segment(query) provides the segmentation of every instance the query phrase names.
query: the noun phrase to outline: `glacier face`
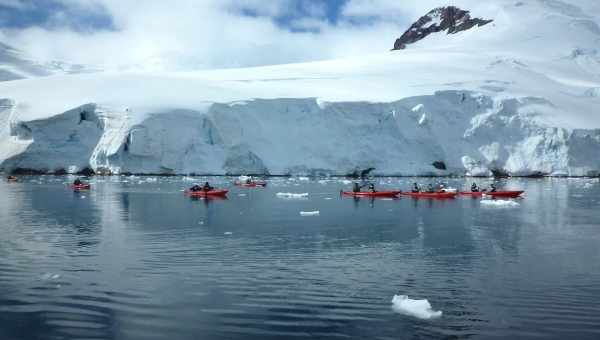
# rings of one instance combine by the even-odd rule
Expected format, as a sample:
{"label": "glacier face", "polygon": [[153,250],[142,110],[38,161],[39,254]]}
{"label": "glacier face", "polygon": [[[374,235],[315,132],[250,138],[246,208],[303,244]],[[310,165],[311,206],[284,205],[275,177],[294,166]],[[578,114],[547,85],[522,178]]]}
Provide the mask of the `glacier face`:
{"label": "glacier face", "polygon": [[600,174],[600,54],[596,43],[600,40],[600,8],[596,0],[581,0],[571,6],[560,0],[485,1],[461,0],[456,4],[494,22],[475,29],[448,35],[443,32],[433,33],[403,50],[359,57],[286,65],[176,73],[109,73],[62,75],[0,82],[0,167],[6,171],[21,169],[48,172],[77,172],[88,167],[99,173],[224,174],[345,174],[373,167],[376,175],[455,175],[488,176],[495,174],[575,176],[594,176]]}
{"label": "glacier face", "polygon": [[594,176],[600,174],[600,129],[574,130],[544,125],[536,120],[537,109],[553,105],[537,98],[497,100],[474,92],[456,91],[440,91],[433,95],[415,96],[392,102],[320,102],[313,98],[260,99],[229,103],[215,103],[199,111],[178,109],[147,114],[144,119],[134,124],[129,114],[93,104],[87,104],[49,118],[12,124],[2,143],[6,145],[13,143],[28,144],[25,149],[1,162],[4,170],[35,169],[47,172],[75,172],[90,167],[97,172],[171,174],[329,174],[342,175],[374,166],[374,174],[389,175],[456,175],[489,176],[493,174]]}

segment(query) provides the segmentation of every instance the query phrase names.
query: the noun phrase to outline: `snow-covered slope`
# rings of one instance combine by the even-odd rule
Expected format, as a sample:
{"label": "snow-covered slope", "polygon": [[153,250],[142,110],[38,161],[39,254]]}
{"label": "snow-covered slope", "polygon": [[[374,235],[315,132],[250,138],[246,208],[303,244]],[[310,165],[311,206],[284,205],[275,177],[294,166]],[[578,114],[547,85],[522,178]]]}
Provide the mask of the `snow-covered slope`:
{"label": "snow-covered slope", "polygon": [[20,51],[12,47],[0,42],[0,81],[5,81],[28,78],[46,76],[57,74],[69,74],[89,72],[98,71],[88,66],[65,63],[66,62],[53,61],[40,63],[32,61],[28,58]]}
{"label": "snow-covered slope", "polygon": [[490,175],[495,172],[517,175],[598,175],[600,171],[600,43],[599,7],[595,0],[581,0],[575,5],[557,0],[487,1],[462,0],[456,5],[471,11],[471,16],[494,20],[486,25],[449,35],[444,32],[433,33],[402,50],[355,58],[277,66],[182,73],[105,73],[53,76],[0,83],[0,150],[0,161],[4,170],[24,169],[77,171],[89,166],[97,171],[145,173],[271,173],[322,173],[345,174],[361,168],[375,167],[374,174],[405,175]]}

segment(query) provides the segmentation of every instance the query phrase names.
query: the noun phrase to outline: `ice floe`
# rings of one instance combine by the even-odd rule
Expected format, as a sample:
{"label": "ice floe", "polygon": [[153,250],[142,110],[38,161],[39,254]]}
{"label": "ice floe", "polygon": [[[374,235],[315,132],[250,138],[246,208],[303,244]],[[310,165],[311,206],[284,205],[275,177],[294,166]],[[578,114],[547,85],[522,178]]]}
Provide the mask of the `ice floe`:
{"label": "ice floe", "polygon": [[414,317],[421,319],[428,319],[437,318],[442,316],[442,311],[437,311],[433,310],[431,305],[427,299],[417,300],[411,299],[406,295],[394,295],[392,302],[392,309],[397,312],[406,315]]}
{"label": "ice floe", "polygon": [[295,193],[283,192],[279,192],[275,195],[280,198],[291,199],[307,199],[308,197],[308,193]]}
{"label": "ice floe", "polygon": [[499,207],[504,208],[517,207],[521,205],[517,202],[510,200],[500,200],[485,199],[481,200],[481,205],[485,207]]}

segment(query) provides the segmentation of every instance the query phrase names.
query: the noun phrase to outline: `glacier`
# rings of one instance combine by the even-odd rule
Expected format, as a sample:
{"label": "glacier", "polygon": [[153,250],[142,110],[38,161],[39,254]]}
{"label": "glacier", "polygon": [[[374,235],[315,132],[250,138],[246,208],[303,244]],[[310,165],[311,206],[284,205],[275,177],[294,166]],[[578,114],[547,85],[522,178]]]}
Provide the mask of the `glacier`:
{"label": "glacier", "polygon": [[598,13],[587,9],[594,2],[585,0],[580,7],[557,1],[529,1],[514,2],[494,1],[483,3],[464,1],[476,15],[495,20],[486,26],[450,35],[438,32],[399,51],[326,61],[235,69],[166,73],[129,72],[57,75],[0,82],[0,168],[6,172],[77,173],[192,174],[344,175],[374,167],[373,175],[482,176],[600,176],[600,54],[596,46],[600,38]]}

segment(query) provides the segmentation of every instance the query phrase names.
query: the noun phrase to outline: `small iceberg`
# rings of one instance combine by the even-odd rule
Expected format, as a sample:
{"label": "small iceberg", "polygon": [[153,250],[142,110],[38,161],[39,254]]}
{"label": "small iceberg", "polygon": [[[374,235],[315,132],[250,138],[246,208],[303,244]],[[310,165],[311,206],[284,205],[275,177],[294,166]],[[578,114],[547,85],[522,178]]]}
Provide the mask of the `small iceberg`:
{"label": "small iceberg", "polygon": [[303,216],[316,216],[320,215],[320,211],[300,211],[300,215]]}
{"label": "small iceberg", "polygon": [[308,193],[294,193],[284,192],[280,192],[275,195],[280,198],[293,199],[307,199],[308,197]]}
{"label": "small iceberg", "polygon": [[517,202],[509,200],[495,200],[483,199],[485,200],[481,200],[481,205],[485,207],[495,207],[506,208],[517,207],[521,205]]}
{"label": "small iceberg", "polygon": [[223,235],[232,235],[233,233],[228,231],[223,233],[225,234]]}
{"label": "small iceberg", "polygon": [[442,316],[442,311],[437,311],[433,310],[428,300],[427,299],[417,300],[410,299],[407,295],[394,295],[392,302],[392,309],[396,312],[421,319],[428,319],[437,318]]}

